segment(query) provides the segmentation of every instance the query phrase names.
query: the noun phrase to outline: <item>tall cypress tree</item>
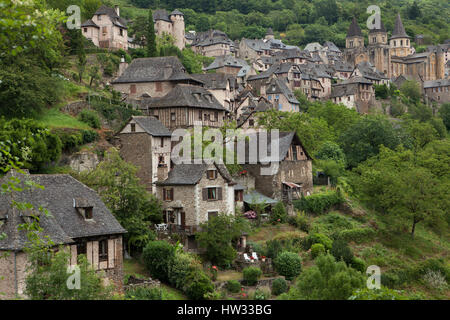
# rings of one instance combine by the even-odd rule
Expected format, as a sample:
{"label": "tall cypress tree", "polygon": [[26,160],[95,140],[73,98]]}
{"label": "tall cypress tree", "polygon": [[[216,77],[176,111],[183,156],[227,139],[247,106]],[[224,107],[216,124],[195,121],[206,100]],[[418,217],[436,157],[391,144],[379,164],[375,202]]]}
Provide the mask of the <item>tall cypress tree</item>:
{"label": "tall cypress tree", "polygon": [[147,31],[147,56],[150,57],[154,57],[158,56],[157,52],[156,43],[156,37],[154,27],[153,16],[152,11],[150,8],[149,10],[148,24]]}

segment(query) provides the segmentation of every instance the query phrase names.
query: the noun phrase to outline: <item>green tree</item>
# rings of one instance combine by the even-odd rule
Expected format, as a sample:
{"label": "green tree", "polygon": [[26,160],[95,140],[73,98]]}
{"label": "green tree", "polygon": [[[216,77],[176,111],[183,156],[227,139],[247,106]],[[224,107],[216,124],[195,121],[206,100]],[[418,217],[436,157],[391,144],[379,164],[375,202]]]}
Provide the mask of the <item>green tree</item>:
{"label": "green tree", "polygon": [[441,106],[439,110],[439,115],[442,119],[448,131],[449,129],[450,131],[450,103],[446,103]]}
{"label": "green tree", "polygon": [[411,80],[407,80],[401,85],[400,90],[403,95],[407,98],[414,103],[418,103],[420,100],[422,96],[420,84],[418,82]]}
{"label": "green tree", "polygon": [[236,251],[232,245],[232,241],[238,239],[242,234],[242,232],[248,231],[248,226],[246,221],[240,217],[236,217],[222,213],[217,216],[212,218],[205,223],[201,224],[202,231],[197,233],[196,236],[200,246],[206,249],[206,257],[213,263],[223,267],[229,266],[236,256]]}
{"label": "green tree", "polygon": [[158,241],[154,241],[148,242],[144,249],[142,253],[142,258],[146,267],[149,271],[152,276],[160,280],[165,281],[169,280],[169,267],[175,257],[175,247],[163,240]]}
{"label": "green tree", "polygon": [[348,166],[354,167],[368,158],[377,154],[381,145],[385,146],[392,149],[396,148],[400,142],[399,133],[387,119],[381,116],[366,116],[351,126],[341,135],[340,144],[346,156]]}
{"label": "green tree", "polygon": [[83,182],[98,192],[104,202],[114,215],[122,226],[128,231],[124,238],[128,245],[128,247],[143,248],[147,243],[155,238],[154,232],[151,231],[154,224],[162,221],[162,210],[160,202],[152,195],[147,192],[144,187],[136,176],[137,168],[121,159],[118,151],[112,148],[105,153],[104,160],[93,170],[87,173],[82,174],[81,178]]}
{"label": "green tree", "polygon": [[50,251],[43,251],[35,252],[29,256],[31,268],[30,272],[25,281],[26,286],[25,293],[31,300],[99,300],[110,299],[112,296],[112,288],[104,286],[102,276],[93,268],[84,255],[78,256],[78,265],[80,272],[80,290],[69,289],[67,282],[69,275],[67,272],[67,263],[70,259],[70,253],[62,250],[53,255]]}
{"label": "green tree", "polygon": [[349,267],[343,262],[337,262],[333,256],[329,255],[320,255],[315,261],[315,265],[303,271],[297,279],[295,287],[291,289],[287,296],[291,299],[322,300],[344,300],[349,298],[355,290],[362,287],[364,283],[364,276],[359,272]]}
{"label": "green tree", "polygon": [[147,35],[146,33],[147,47],[147,57],[154,57],[158,56],[158,54],[156,44],[156,36],[154,28],[153,18],[153,14],[151,9],[149,9],[148,12]]}
{"label": "green tree", "polygon": [[275,269],[278,273],[286,278],[286,280],[292,280],[300,274],[302,268],[301,259],[297,253],[285,251],[278,255],[274,262]]}

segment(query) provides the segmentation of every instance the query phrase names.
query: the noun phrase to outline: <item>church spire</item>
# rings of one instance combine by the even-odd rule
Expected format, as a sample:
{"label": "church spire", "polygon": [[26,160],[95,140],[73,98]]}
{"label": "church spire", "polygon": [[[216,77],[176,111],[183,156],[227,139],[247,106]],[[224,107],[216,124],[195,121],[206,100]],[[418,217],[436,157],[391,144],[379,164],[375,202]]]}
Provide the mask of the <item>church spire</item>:
{"label": "church spire", "polygon": [[363,35],[360,27],[357,22],[356,17],[354,17],[350,26],[347,34],[347,38],[354,37],[363,37]]}
{"label": "church spire", "polygon": [[405,30],[401,19],[400,14],[398,14],[396,20],[394,29],[391,39],[402,38],[409,38],[409,36],[407,35]]}

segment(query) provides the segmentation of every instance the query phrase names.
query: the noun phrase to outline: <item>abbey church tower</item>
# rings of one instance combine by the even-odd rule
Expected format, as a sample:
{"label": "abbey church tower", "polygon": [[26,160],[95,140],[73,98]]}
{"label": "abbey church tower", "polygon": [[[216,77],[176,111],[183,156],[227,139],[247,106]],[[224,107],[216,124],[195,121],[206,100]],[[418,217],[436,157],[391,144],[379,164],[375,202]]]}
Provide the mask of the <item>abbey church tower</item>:
{"label": "abbey church tower", "polygon": [[370,63],[376,67],[376,69],[382,72],[387,76],[389,75],[390,58],[390,54],[388,42],[388,35],[385,26],[381,20],[380,28],[374,28],[369,31],[369,44],[368,48],[369,52],[369,59]]}
{"label": "abbey church tower", "polygon": [[406,33],[399,13],[398,15],[395,24],[394,30],[390,39],[391,56],[401,57],[405,57],[410,55],[413,53],[411,49],[410,37]]}

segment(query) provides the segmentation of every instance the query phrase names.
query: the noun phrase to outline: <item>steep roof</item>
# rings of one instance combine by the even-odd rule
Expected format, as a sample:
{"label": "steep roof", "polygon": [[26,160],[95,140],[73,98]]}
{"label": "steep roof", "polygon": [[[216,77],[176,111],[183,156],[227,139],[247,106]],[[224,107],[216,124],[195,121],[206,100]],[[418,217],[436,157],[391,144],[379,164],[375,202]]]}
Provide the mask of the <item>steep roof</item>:
{"label": "steep roof", "polygon": [[274,33],[272,29],[272,28],[269,27],[266,32],[266,35],[274,35]]}
{"label": "steep roof", "polygon": [[112,21],[114,25],[127,29],[127,21],[119,16],[116,12],[115,9],[104,5],[103,5],[93,14],[96,15],[107,15]]}
{"label": "steep roof", "polygon": [[217,69],[223,67],[232,67],[241,68],[249,65],[243,60],[235,57],[231,55],[223,55],[225,56],[220,56],[215,58],[215,59],[210,65],[205,68],[205,70],[212,70]]}
{"label": "steep roof", "polygon": [[424,88],[428,88],[441,87],[450,86],[450,79],[440,79],[438,80],[424,81]]}
{"label": "steep roof", "polygon": [[166,81],[195,81],[187,73],[184,67],[176,56],[170,56],[168,57],[138,58],[133,60],[126,70],[116,79],[111,83],[124,83],[143,82]]}
{"label": "steep roof", "polygon": [[148,116],[132,116],[132,119],[136,121],[136,122],[144,131],[153,136],[158,137],[170,137],[171,133],[159,120],[154,117]]}
{"label": "steep roof", "polygon": [[393,33],[392,34],[391,39],[402,38],[409,38],[409,36],[407,35],[404,27],[402,21],[400,14],[398,14],[396,20]]}
{"label": "steep roof", "polygon": [[184,14],[180,11],[177,9],[176,9],[172,11],[170,15],[180,15],[184,16]]}
{"label": "steep roof", "polygon": [[[272,135],[271,131],[267,131],[267,145],[268,155],[261,158],[259,156],[259,152],[255,155],[252,155],[252,157],[256,156],[257,162],[263,163],[272,162],[279,162],[284,160],[287,156],[291,145],[296,141],[301,145],[308,159],[311,159],[307,151],[303,146],[303,145],[295,132],[279,132],[278,139],[274,139],[274,142],[278,140],[278,148],[279,150],[278,155],[273,155],[272,159]],[[246,140],[245,145],[245,160],[247,164],[252,160],[249,155],[249,150],[250,144],[249,140],[255,139],[257,143],[257,149],[259,150],[261,136],[264,132],[255,132],[245,135],[250,138]],[[261,153],[264,154],[264,152]]]}
{"label": "steep roof", "polygon": [[284,81],[280,79],[272,79],[268,85],[267,84],[266,94],[283,94],[290,103],[295,104],[299,104],[298,100],[295,97],[295,96],[290,89],[289,89]]}
{"label": "steep roof", "polygon": [[171,22],[171,21],[167,12],[165,9],[161,9],[153,11],[153,18],[156,22],[156,20],[161,20],[169,22]]}
{"label": "steep roof", "polygon": [[356,17],[354,17],[351,24],[350,25],[347,35],[347,39],[349,37],[354,37],[358,36],[359,37],[363,37],[363,35],[360,27],[356,19]]}
{"label": "steep roof", "polygon": [[369,32],[370,34],[373,33],[386,33],[387,31],[384,25],[383,21],[380,21],[380,28],[376,28],[376,27],[372,29],[371,28]]}
{"label": "steep roof", "polygon": [[[36,208],[42,207],[48,210],[49,215],[40,214],[39,224],[43,229],[42,236],[48,236],[56,244],[64,244],[73,243],[72,239],[105,235],[124,234],[125,230],[106,207],[96,192],[69,175],[64,174],[38,175],[20,174],[16,172],[11,172],[3,178],[2,183],[12,176],[18,177],[23,181],[30,180],[44,187],[44,189],[35,188],[13,193],[12,196],[15,201],[31,203]],[[27,236],[25,231],[18,231],[17,227],[25,222],[23,216],[37,214],[37,212],[28,213],[24,211],[19,211],[16,207],[11,205],[12,201],[11,195],[0,196],[0,208],[8,209],[6,221],[0,227],[0,233],[6,233],[7,237],[0,241],[0,249],[7,250],[22,250],[27,244]],[[77,201],[88,203],[93,209],[93,219],[89,221],[84,219],[74,206]]]}
{"label": "steep roof", "polygon": [[[157,183],[157,185],[163,186],[186,185],[194,185],[198,183],[204,175],[209,166],[207,163],[202,162],[201,164],[179,164],[174,167],[169,173],[168,178],[164,181]],[[234,184],[232,178],[224,164],[213,163],[222,177],[230,184]]]}
{"label": "steep roof", "polygon": [[81,27],[92,27],[99,28],[99,26],[98,25],[94,23],[92,19],[90,19],[86,20],[82,25],[81,23]]}
{"label": "steep roof", "polygon": [[236,78],[232,75],[221,73],[208,73],[204,74],[192,74],[191,77],[203,83],[205,88],[208,89],[226,89],[228,83],[230,82],[230,87],[232,88],[234,87],[234,83]]}
{"label": "steep roof", "polygon": [[245,38],[240,41],[244,41],[247,45],[247,46],[256,51],[259,51],[270,50],[271,48],[270,44],[260,39],[247,39]]}
{"label": "steep roof", "polygon": [[142,103],[144,107],[147,106],[151,108],[188,107],[210,109],[222,111],[227,111],[211,93],[202,87],[187,85],[178,85],[163,97],[145,99]]}

